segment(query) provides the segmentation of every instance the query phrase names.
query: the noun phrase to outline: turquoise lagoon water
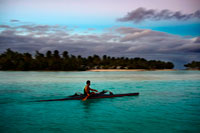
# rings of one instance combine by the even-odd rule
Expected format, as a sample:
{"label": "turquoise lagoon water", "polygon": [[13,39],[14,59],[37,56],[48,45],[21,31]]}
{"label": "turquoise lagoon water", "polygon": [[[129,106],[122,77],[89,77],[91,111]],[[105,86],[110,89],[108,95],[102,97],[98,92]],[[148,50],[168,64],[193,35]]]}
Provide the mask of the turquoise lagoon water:
{"label": "turquoise lagoon water", "polygon": [[[101,132],[118,132],[122,133],[141,132],[200,132],[200,71],[145,71],[143,72],[0,72],[0,133],[25,132],[23,133],[32,132],[53,132],[67,132],[71,133],[86,132],[96,133]],[[88,100],[84,102],[79,100],[46,102],[29,102],[31,101],[47,99],[63,98],[76,92],[82,92],[86,80],[90,79],[92,82],[91,87],[99,90],[110,90],[114,93],[123,93],[140,92],[140,96],[123,97],[103,99],[98,99]]]}

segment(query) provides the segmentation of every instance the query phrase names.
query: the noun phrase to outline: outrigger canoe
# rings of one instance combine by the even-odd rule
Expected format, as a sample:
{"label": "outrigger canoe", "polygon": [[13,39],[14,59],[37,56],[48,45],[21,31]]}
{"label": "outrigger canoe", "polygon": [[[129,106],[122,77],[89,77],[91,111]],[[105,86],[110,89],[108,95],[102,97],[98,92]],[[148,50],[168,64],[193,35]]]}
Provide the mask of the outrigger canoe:
{"label": "outrigger canoe", "polygon": [[[130,96],[137,96],[140,94],[138,93],[132,93],[118,94],[113,94],[112,92],[109,94],[105,94],[101,92],[102,93],[99,93],[89,96],[88,99],[92,99],[107,98],[119,97]],[[86,96],[82,94],[79,94],[81,95],[75,94],[66,98],[58,99],[43,100],[36,101],[38,102],[49,101],[58,101],[73,100],[81,100]]]}

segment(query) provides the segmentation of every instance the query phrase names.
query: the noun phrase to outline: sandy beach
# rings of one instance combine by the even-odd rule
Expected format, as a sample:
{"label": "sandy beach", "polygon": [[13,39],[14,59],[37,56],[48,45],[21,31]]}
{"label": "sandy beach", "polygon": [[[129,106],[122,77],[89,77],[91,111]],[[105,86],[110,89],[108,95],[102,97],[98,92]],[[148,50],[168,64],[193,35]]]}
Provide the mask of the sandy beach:
{"label": "sandy beach", "polygon": [[176,71],[176,69],[150,69],[152,70],[148,69],[91,69],[86,71],[100,72],[106,72],[119,71]]}

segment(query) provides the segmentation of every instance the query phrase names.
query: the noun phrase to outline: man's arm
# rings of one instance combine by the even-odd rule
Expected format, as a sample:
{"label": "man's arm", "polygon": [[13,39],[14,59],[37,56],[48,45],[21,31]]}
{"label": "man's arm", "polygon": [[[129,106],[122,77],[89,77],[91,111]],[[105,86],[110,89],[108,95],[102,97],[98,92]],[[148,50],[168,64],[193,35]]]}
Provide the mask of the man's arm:
{"label": "man's arm", "polygon": [[98,90],[93,89],[89,88],[90,90],[98,92]]}

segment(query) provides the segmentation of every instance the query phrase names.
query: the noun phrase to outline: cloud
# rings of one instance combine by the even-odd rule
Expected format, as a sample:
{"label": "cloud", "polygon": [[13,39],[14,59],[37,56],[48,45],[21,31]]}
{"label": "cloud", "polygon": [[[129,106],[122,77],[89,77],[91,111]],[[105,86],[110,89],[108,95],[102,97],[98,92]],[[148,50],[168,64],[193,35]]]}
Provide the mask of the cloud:
{"label": "cloud", "polygon": [[0,28],[7,28],[5,29],[12,28],[10,26],[6,25],[0,25]]}
{"label": "cloud", "polygon": [[194,43],[200,43],[200,37],[196,37],[198,38],[194,38]]}
{"label": "cloud", "polygon": [[121,18],[117,19],[117,21],[123,22],[127,22],[132,21],[130,22],[138,23],[144,21],[148,19],[155,20],[166,20],[171,19],[182,20],[186,20],[194,18],[196,18],[200,19],[200,10],[197,10],[196,12],[188,14],[184,14],[179,11],[174,12],[174,11],[167,10],[167,9],[159,11],[152,9],[147,9],[140,7],[135,10],[131,11],[132,12],[127,13],[127,15]]}
{"label": "cloud", "polygon": [[53,50],[57,49],[61,52],[65,50],[69,51],[69,53],[77,55],[87,56],[95,54],[101,55],[105,54],[113,56],[120,56],[135,57],[137,56],[149,59],[162,59],[167,61],[171,61],[178,60],[175,62],[191,61],[189,60],[200,58],[200,46],[199,37],[191,38],[185,38],[177,35],[173,35],[162,32],[145,29],[141,29],[129,27],[113,27],[109,29],[105,30],[101,33],[88,32],[86,35],[84,32],[74,32],[67,27],[60,26],[56,25],[20,25],[14,26],[4,25],[0,25],[0,52],[4,52],[8,48],[22,52],[28,52],[33,53],[37,50],[41,52],[45,52],[48,50]]}
{"label": "cloud", "polygon": [[114,30],[122,34],[127,34],[131,33],[140,32],[144,30],[140,29],[129,27],[120,27]]}
{"label": "cloud", "polygon": [[13,19],[14,20],[10,20],[10,22],[21,22],[19,20]]}
{"label": "cloud", "polygon": [[165,55],[171,54],[175,54],[179,55],[183,54],[183,55],[187,53],[188,55],[193,54],[198,54],[199,56],[200,43],[196,41],[200,38],[198,38],[188,39],[177,35],[173,35],[162,32],[150,30],[148,29],[139,29],[128,27],[118,27],[120,28],[115,28],[114,32],[115,31],[121,34],[119,38],[119,42],[122,46],[126,47],[124,53],[129,54],[133,53],[136,54],[167,54]]}
{"label": "cloud", "polygon": [[94,28],[88,28],[89,31],[93,31],[97,29]]}
{"label": "cloud", "polygon": [[142,30],[138,32],[135,32],[127,34],[122,38],[121,37],[121,42],[125,42],[130,41],[137,40],[141,38],[144,38],[145,36],[149,36],[147,37],[152,36],[152,32],[154,34],[157,32],[153,32],[150,30]]}

